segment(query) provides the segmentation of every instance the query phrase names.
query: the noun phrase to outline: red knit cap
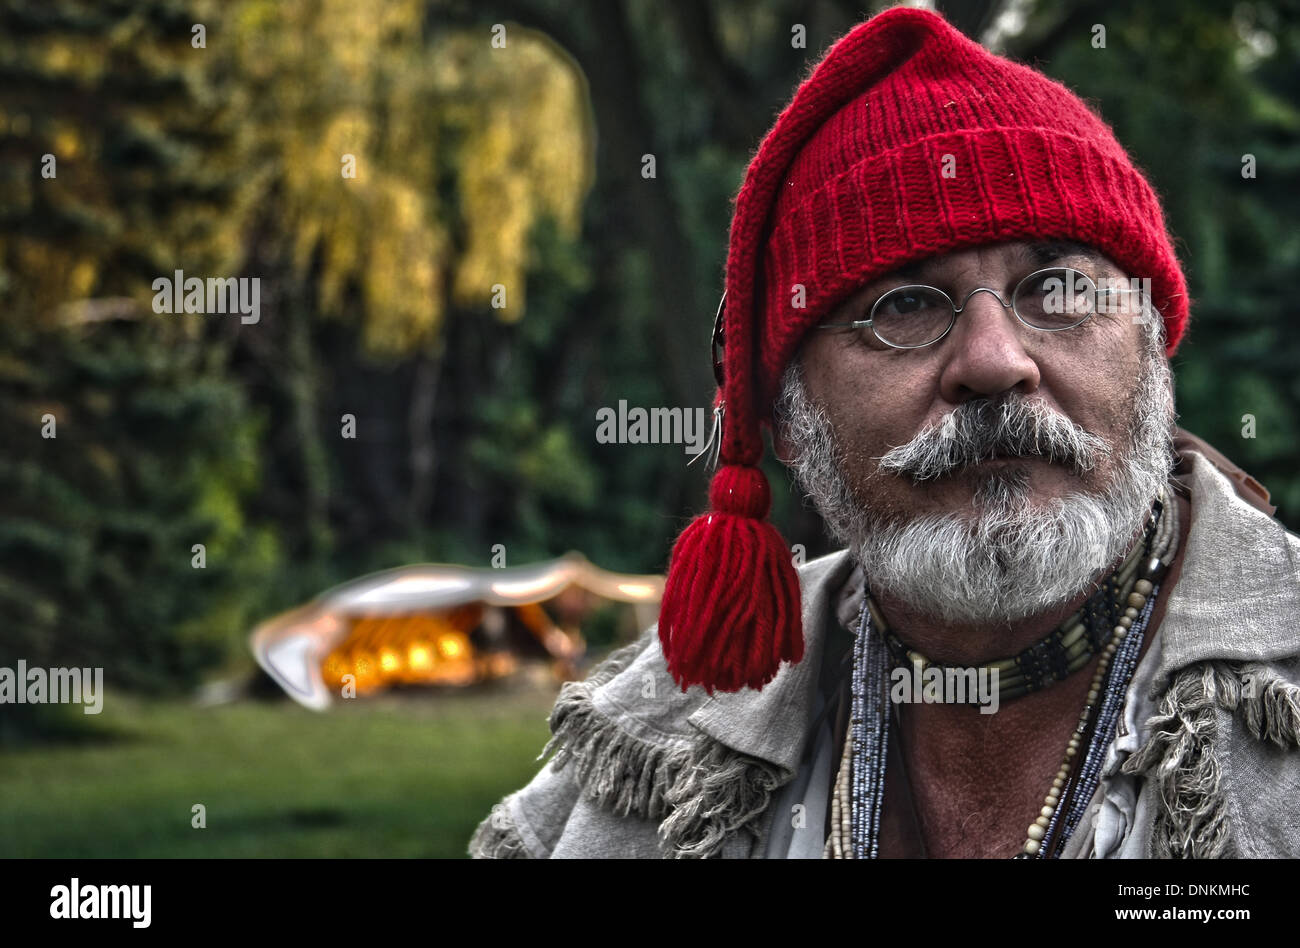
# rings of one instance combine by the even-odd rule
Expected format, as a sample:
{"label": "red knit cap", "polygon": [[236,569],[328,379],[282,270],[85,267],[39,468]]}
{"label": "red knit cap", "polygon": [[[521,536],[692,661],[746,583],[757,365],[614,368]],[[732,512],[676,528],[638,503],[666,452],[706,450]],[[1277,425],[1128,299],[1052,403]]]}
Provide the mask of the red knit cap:
{"label": "red knit cap", "polygon": [[767,481],[757,466],[764,450],[760,425],[769,424],[780,378],[807,330],[864,283],[907,263],[964,247],[1020,239],[1069,239],[1096,247],[1132,277],[1151,279],[1152,301],[1164,319],[1169,355],[1175,350],[1189,315],[1185,281],[1169,238],[1158,198],[1104,122],[1062,84],[987,51],[930,11],[895,7],[856,27],[829,50],[762,141],[736,198],[726,271],[724,381],[717,398],[726,404],[719,467],[710,489],[712,511],[690,524],[675,544],[660,615],[659,634],[668,666],[678,683],[728,691],[762,687],[774,677],[782,661],[798,662],[803,652],[798,581],[787,544],[765,518],[771,503]]}

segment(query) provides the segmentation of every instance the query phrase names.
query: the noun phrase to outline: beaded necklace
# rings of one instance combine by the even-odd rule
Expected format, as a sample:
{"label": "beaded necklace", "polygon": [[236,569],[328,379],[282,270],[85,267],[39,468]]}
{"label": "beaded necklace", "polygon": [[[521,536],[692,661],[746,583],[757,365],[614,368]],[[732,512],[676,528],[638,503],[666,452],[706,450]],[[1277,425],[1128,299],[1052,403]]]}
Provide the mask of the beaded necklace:
{"label": "beaded necklace", "polygon": [[[1151,523],[1134,550],[1145,552],[1117,618],[1089,688],[1087,700],[1040,812],[1028,829],[1026,842],[1015,858],[1056,858],[1080,821],[1096,790],[1105,753],[1114,733],[1163,577],[1176,554],[1179,533],[1177,505],[1162,488],[1153,508]],[[866,589],[854,645],[851,713],[831,804],[831,829],[823,854],[829,858],[878,858],[879,832],[889,734],[889,705],[886,682],[891,663],[886,636],[872,626],[878,614]],[[1131,554],[1117,572],[1119,576],[1136,560]],[[1074,766],[1090,730],[1091,735],[1079,766]]]}

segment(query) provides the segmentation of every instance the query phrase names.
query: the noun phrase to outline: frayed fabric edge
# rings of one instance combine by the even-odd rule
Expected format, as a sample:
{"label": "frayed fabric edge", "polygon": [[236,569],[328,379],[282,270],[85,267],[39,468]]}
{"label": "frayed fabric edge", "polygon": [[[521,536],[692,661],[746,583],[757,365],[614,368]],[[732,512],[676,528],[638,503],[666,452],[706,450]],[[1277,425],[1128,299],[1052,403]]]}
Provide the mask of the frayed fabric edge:
{"label": "frayed fabric edge", "polygon": [[1152,851],[1157,858],[1227,858],[1239,854],[1233,842],[1219,756],[1217,714],[1219,709],[1240,714],[1250,734],[1262,742],[1271,742],[1283,748],[1300,748],[1300,686],[1290,683],[1269,666],[1261,663],[1202,662],[1184,669],[1174,679],[1161,701],[1159,713],[1147,722],[1152,734],[1144,746],[1124,763],[1123,772],[1152,779],[1161,805],[1153,832]]}
{"label": "frayed fabric edge", "polygon": [[1228,665],[1234,675],[1228,686],[1221,689],[1223,707],[1231,711],[1240,711],[1249,733],[1261,742],[1271,742],[1283,749],[1300,748],[1300,686],[1288,681],[1267,664],[1253,662]]}
{"label": "frayed fabric edge", "polygon": [[[530,858],[530,854],[509,809],[509,796],[492,807],[488,816],[477,827],[469,843],[468,852],[471,858],[500,859]],[[612,678],[635,658],[648,642],[649,635],[612,653],[593,670],[586,683],[592,688],[597,687]],[[566,689],[573,688],[573,683],[568,683],[561,690],[562,699]]]}
{"label": "frayed fabric edge", "polygon": [[558,771],[570,765],[586,799],[621,816],[636,816],[660,823],[658,833],[662,848],[669,858],[709,858],[717,855],[728,838],[750,824],[765,810],[782,777],[775,766],[732,750],[713,739],[702,738],[661,745],[632,736],[595,708],[592,693],[628,666],[645,645],[639,642],[613,654],[584,681],[564,684],[550,717],[552,736],[541,756],[554,751],[553,768]]}
{"label": "frayed fabric edge", "polygon": [[508,802],[502,802],[494,805],[488,817],[479,825],[470,841],[468,851],[471,858],[480,859],[514,859],[529,858],[525,844],[509,812]]}

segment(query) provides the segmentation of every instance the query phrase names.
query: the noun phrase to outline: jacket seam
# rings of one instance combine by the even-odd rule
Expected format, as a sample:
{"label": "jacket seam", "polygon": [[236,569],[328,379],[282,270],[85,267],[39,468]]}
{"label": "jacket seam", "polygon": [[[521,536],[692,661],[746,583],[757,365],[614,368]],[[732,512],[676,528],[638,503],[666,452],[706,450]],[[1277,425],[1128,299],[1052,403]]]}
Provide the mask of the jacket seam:
{"label": "jacket seam", "polygon": [[544,859],[550,859],[551,850],[543,844],[524,816],[516,794],[511,795],[508,801],[508,809],[511,820],[524,846],[528,851],[531,858]]}

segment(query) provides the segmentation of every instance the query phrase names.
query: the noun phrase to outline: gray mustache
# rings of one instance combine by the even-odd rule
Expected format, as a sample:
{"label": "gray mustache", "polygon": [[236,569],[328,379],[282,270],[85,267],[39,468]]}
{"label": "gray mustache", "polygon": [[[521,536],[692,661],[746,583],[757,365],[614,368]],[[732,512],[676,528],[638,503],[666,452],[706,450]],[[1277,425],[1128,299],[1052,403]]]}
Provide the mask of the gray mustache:
{"label": "gray mustache", "polygon": [[949,474],[981,461],[1004,457],[1040,457],[1068,465],[1079,475],[1089,471],[1112,452],[1106,441],[1090,433],[1040,400],[1024,396],[1011,396],[1000,399],[976,399],[960,405],[940,422],[928,426],[907,443],[891,449],[878,459],[880,472],[910,477],[917,483]]}

